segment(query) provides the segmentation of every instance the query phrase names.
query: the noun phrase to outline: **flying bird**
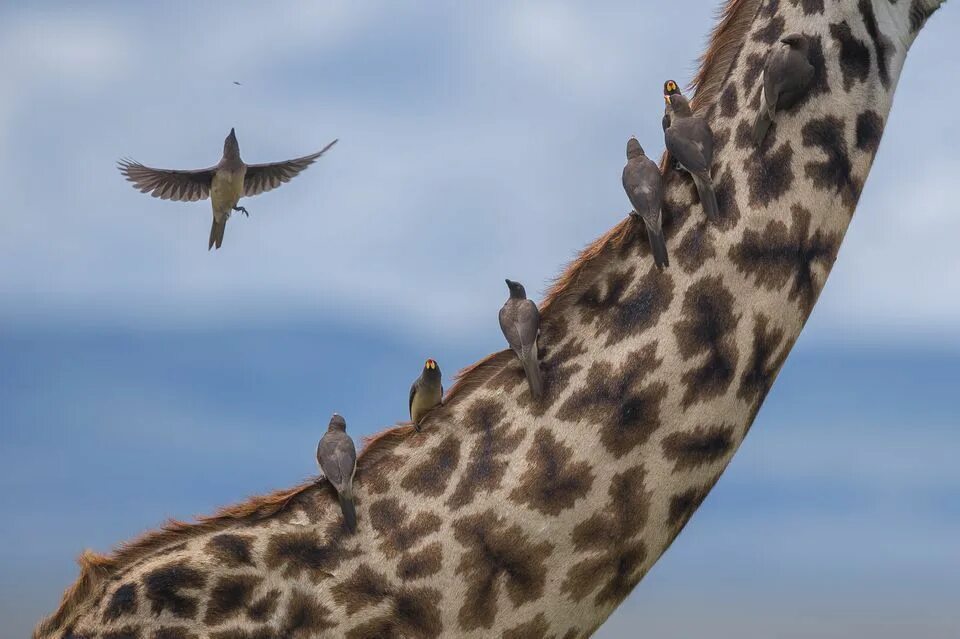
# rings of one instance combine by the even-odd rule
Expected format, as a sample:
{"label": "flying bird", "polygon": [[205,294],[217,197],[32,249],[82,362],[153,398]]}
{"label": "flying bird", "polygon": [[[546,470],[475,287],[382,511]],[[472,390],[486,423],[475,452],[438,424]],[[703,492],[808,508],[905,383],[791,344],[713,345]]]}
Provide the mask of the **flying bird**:
{"label": "flying bird", "polygon": [[410,418],[419,432],[420,423],[426,414],[442,403],[443,389],[440,370],[436,361],[432,359],[427,359],[420,376],[411,385],[409,396],[409,406]]}
{"label": "flying bird", "polygon": [[330,420],[327,431],[320,440],[317,450],[317,461],[324,475],[337,492],[346,527],[351,533],[356,531],[356,514],[353,496],[352,483],[356,468],[356,452],[353,440],[346,432],[346,421],[341,415],[334,413]]}
{"label": "flying bird", "polygon": [[769,53],[760,78],[761,88],[760,106],[753,126],[753,137],[756,144],[762,144],[777,112],[791,108],[806,94],[813,79],[815,69],[809,60],[809,41],[803,34],[792,33],[782,38],[779,45]]}
{"label": "flying bird", "polygon": [[623,186],[636,214],[644,222],[655,264],[660,270],[670,265],[663,231],[661,210],[662,196],[661,174],[657,164],[646,156],[642,147],[636,137],[631,137],[628,141],[626,149],[627,161],[622,174]]}
{"label": "flying bird", "polygon": [[713,147],[713,135],[709,125],[704,118],[694,115],[687,100],[682,94],[664,96],[670,113],[670,123],[665,132],[665,145],[672,158],[686,171],[691,174],[695,184],[703,207],[708,219],[715,220],[719,218],[719,210],[711,174]]}
{"label": "flying bird", "polygon": [[543,392],[543,383],[539,363],[537,340],[539,329],[539,312],[535,303],[527,298],[523,285],[517,282],[505,279],[509,292],[509,297],[499,312],[499,321],[501,329],[508,343],[520,360],[526,375],[531,395],[536,399],[541,397]]}
{"label": "flying bird", "polygon": [[240,198],[254,196],[273,189],[289,181],[320,157],[336,143],[336,139],[318,152],[298,158],[281,162],[248,165],[243,162],[234,128],[224,140],[223,158],[215,166],[197,170],[172,170],[151,168],[130,159],[123,159],[118,162],[119,171],[140,191],[165,200],[180,201],[196,201],[211,198],[213,220],[207,249],[221,247],[226,223],[232,212],[240,212],[250,216],[245,208],[237,205]]}
{"label": "flying bird", "polygon": [[240,82],[236,81],[233,81],[233,84],[238,86],[242,86]]}

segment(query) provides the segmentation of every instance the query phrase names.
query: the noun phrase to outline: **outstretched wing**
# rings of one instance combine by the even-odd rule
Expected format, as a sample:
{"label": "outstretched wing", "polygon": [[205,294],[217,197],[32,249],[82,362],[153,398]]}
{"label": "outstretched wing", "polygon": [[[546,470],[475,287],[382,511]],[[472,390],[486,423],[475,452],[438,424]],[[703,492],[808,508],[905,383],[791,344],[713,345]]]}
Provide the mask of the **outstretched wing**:
{"label": "outstretched wing", "polygon": [[281,162],[262,164],[247,165],[244,181],[244,197],[250,197],[271,190],[289,181],[305,169],[320,157],[336,143],[336,139],[321,150],[313,154],[294,159]]}
{"label": "outstretched wing", "polygon": [[146,166],[125,157],[118,162],[118,168],[128,181],[132,182],[135,188],[144,193],[149,193],[154,197],[166,200],[179,201],[196,201],[205,199],[209,197],[211,184],[216,167],[196,170],[176,170],[158,169]]}

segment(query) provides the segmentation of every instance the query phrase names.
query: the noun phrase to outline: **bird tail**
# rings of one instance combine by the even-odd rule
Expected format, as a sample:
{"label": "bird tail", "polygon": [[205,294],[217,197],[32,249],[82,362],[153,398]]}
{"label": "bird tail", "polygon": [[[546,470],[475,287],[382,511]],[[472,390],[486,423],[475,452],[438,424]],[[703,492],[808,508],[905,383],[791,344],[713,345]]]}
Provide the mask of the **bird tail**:
{"label": "bird tail", "polygon": [[716,221],[719,217],[719,209],[713,184],[709,172],[705,171],[702,173],[692,175],[703,207],[707,218],[712,221]]}
{"label": "bird tail", "polygon": [[766,109],[762,105],[758,112],[753,127],[753,140],[758,146],[762,144],[772,123],[772,119]]}
{"label": "bird tail", "polygon": [[214,217],[211,228],[208,245],[208,251],[215,246],[218,250],[221,247],[223,240],[225,230],[226,220],[218,222],[218,220]]}
{"label": "bird tail", "polygon": [[646,224],[649,243],[654,258],[655,264],[658,268],[662,269],[669,266],[669,261],[665,239],[662,228],[662,225],[659,223],[655,225],[651,224]]}
{"label": "bird tail", "polygon": [[525,372],[531,394],[534,399],[539,399],[543,393],[543,383],[542,374],[540,370],[539,359],[535,349],[533,351],[520,359]]}
{"label": "bird tail", "polygon": [[357,524],[356,512],[352,494],[352,490],[348,488],[338,494],[339,501],[345,524],[349,532],[353,534],[356,530]]}

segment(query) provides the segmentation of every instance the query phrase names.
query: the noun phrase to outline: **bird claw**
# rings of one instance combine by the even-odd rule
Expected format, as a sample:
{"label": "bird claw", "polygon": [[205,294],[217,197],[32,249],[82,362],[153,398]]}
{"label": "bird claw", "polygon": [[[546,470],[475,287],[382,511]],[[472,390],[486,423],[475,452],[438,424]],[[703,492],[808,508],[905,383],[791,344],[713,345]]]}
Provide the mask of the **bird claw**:
{"label": "bird claw", "polygon": [[239,206],[241,207],[235,207],[234,206],[233,211],[242,213],[249,218],[249,214],[245,207]]}

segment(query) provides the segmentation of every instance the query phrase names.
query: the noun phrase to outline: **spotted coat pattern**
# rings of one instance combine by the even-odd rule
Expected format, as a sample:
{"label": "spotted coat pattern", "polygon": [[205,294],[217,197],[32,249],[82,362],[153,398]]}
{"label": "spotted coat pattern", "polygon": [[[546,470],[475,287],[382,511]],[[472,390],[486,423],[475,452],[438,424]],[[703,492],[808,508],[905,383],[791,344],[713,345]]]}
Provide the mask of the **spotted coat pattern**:
{"label": "spotted coat pattern", "polygon": [[[653,268],[641,224],[629,218],[589,249],[543,304],[541,343],[546,391],[539,402],[530,398],[520,365],[507,353],[496,354],[465,373],[443,406],[424,420],[422,433],[402,426],[368,444],[355,477],[359,532],[347,535],[332,491],[322,480],[193,525],[177,525],[133,543],[111,557],[86,557],[81,577],[57,612],[39,627],[34,637],[48,639],[248,639],[328,637],[501,637],[570,639],[590,635],[637,584],[692,516],[733,456],[810,313],[832,266],[877,149],[906,52],[917,32],[939,3],[934,0],[731,0],[701,78],[693,107],[709,118],[716,137],[714,174],[722,219],[713,226],[706,221],[689,177],[665,168],[664,230],[676,264],[662,273]],[[807,99],[777,117],[761,149],[751,144],[749,130],[760,97],[759,73],[770,45],[792,30],[810,35],[816,75]]]}

